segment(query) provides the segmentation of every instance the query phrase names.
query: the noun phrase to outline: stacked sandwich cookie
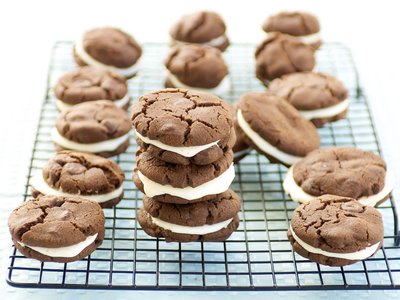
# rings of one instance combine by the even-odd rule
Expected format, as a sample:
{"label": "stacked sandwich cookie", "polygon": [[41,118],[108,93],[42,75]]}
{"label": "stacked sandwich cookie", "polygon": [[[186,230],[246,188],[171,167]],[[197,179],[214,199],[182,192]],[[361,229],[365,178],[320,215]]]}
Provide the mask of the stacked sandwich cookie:
{"label": "stacked sandwich cookie", "polygon": [[236,139],[231,110],[228,104],[212,94],[181,89],[164,89],[144,95],[132,106],[132,122],[139,147],[136,154],[136,165],[133,176],[136,186],[144,193],[143,206],[138,215],[138,220],[145,232],[154,237],[164,237],[168,242],[213,241],[226,240],[239,225],[238,213],[240,208],[240,199],[229,187],[235,177],[232,148]]}

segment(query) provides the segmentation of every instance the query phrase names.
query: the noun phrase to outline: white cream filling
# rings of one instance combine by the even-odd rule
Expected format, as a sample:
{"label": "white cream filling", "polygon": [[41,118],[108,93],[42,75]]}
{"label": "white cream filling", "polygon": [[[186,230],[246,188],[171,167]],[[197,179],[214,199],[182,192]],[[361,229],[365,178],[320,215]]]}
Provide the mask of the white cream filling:
{"label": "white cream filling", "polygon": [[318,254],[328,257],[351,260],[363,260],[368,258],[374,254],[378,249],[379,247],[381,242],[379,242],[359,251],[348,253],[337,253],[325,251],[321,249],[317,248],[314,247],[306,243],[299,238],[294,232],[294,231],[290,225],[290,230],[293,237],[297,243],[307,251],[311,253]]}
{"label": "white cream filling", "polygon": [[[62,112],[67,110],[74,106],[74,105],[66,103],[63,101],[57,98],[56,99],[56,105],[58,109]],[[114,101],[112,101],[116,106],[121,108],[125,106],[129,101],[130,97],[128,93],[122,98]],[[103,99],[98,99],[101,100]]]}
{"label": "white cream filling", "polygon": [[225,192],[229,187],[233,180],[235,176],[235,171],[232,163],[231,166],[223,173],[217,177],[205,183],[194,188],[189,186],[184,188],[177,188],[170,185],[163,185],[153,181],[138,171],[138,178],[142,181],[145,194],[149,197],[166,194],[182,198],[188,200],[192,200],[197,199],[203,197],[207,195],[219,194]]}
{"label": "white cream filling", "polygon": [[79,58],[88,65],[108,69],[112,71],[120,74],[126,77],[130,77],[132,75],[137,73],[139,69],[139,67],[138,60],[136,63],[129,67],[125,68],[119,68],[111,65],[107,65],[100,62],[87,53],[83,46],[82,38],[75,43],[75,51]]}
{"label": "white cream filling", "polygon": [[[283,183],[283,188],[286,194],[290,195],[291,199],[297,202],[302,203],[318,198],[318,196],[314,196],[307,193],[295,182],[293,175],[293,167],[289,168]],[[391,171],[388,169],[386,170],[385,181],[384,186],[382,190],[376,194],[369,196],[365,196],[358,199],[357,200],[364,205],[374,206],[383,199],[390,194],[393,189],[394,183],[394,177]]]}
{"label": "white cream filling", "polygon": [[89,236],[83,241],[73,245],[55,248],[42,247],[38,246],[31,246],[23,243],[19,241],[18,242],[21,246],[29,248],[44,255],[51,257],[63,257],[67,258],[74,257],[81,253],[84,249],[90,245],[95,242],[96,239],[98,234],[96,233],[95,235]]}
{"label": "white cream filling", "polygon": [[170,80],[174,87],[198,91],[201,92],[205,92],[214,94],[219,95],[229,92],[231,88],[231,85],[230,80],[228,75],[224,77],[224,79],[220,82],[218,86],[209,89],[205,88],[193,87],[187,85],[181,82],[177,77],[167,70],[167,78]]}
{"label": "white cream filling", "polygon": [[300,114],[302,114],[305,118],[309,120],[319,118],[326,118],[335,116],[341,113],[347,109],[349,105],[349,103],[348,99],[346,99],[341,102],[337,104],[324,108],[312,110],[299,110]]}
{"label": "white cream filling", "polygon": [[259,148],[264,152],[270,155],[288,165],[291,165],[301,160],[303,157],[296,156],[289,154],[285,153],[269,143],[261,137],[258,133],[254,131],[244,118],[241,110],[239,109],[237,112],[237,119],[238,123],[241,128],[245,133],[257,146]]}
{"label": "white cream filling", "polygon": [[40,170],[32,177],[31,182],[32,187],[41,193],[45,195],[66,196],[78,196],[81,198],[89,200],[95,202],[99,203],[103,203],[121,196],[123,192],[123,187],[122,185],[114,191],[108,193],[102,194],[85,195],[77,194],[66,193],[61,190],[57,190],[48,185],[44,179]]}
{"label": "white cream filling", "polygon": [[168,145],[156,140],[153,140],[143,136],[135,130],[135,135],[146,144],[150,144],[164,150],[176,153],[185,157],[192,157],[204,150],[205,150],[212,147],[213,146],[218,144],[219,140],[216,141],[205,145],[195,146],[180,147],[172,146]]}
{"label": "white cream filling", "polygon": [[231,218],[222,222],[210,225],[206,224],[202,226],[186,226],[170,223],[162,220],[158,218],[153,217],[150,215],[152,222],[156,225],[164,229],[169,230],[172,232],[180,234],[184,234],[203,235],[219,231],[220,230],[227,227],[231,222],[234,218]]}
{"label": "white cream filling", "polygon": [[[224,34],[220,36],[203,43],[194,43],[196,44],[205,45],[213,47],[219,47],[223,45],[227,39],[226,35]],[[175,40],[175,43],[179,45],[183,45],[192,44],[186,42]]]}
{"label": "white cream filling", "polygon": [[317,42],[321,40],[321,37],[319,32],[316,33],[302,36],[295,36],[298,38],[304,43],[308,44],[312,44]]}
{"label": "white cream filling", "polygon": [[64,148],[73,150],[78,151],[90,153],[96,153],[106,151],[113,151],[117,149],[121,145],[129,139],[129,133],[117,138],[95,143],[89,143],[87,144],[79,143],[69,140],[59,134],[57,128],[52,128],[51,135],[54,142]]}

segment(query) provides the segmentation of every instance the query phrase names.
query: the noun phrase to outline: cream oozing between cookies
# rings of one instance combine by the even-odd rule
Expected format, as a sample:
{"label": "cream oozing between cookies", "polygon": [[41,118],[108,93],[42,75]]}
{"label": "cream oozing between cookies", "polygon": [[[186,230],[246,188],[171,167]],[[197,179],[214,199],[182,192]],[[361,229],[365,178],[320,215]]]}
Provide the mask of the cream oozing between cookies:
{"label": "cream oozing between cookies", "polygon": [[307,35],[299,36],[295,36],[299,39],[304,43],[308,44],[312,44],[320,41],[321,40],[321,36],[319,32],[316,33]]}
{"label": "cream oozing between cookies", "polygon": [[241,110],[239,109],[237,112],[237,119],[238,123],[241,128],[245,133],[256,145],[259,148],[264,152],[270,155],[288,165],[292,165],[302,159],[302,157],[296,156],[289,154],[285,153],[269,143],[264,139],[256,132],[254,131],[244,118]]}
{"label": "cream oozing between cookies", "polygon": [[[118,107],[123,108],[129,102],[130,98],[129,93],[127,93],[123,98],[113,101],[114,104]],[[56,105],[58,109],[62,112],[66,111],[67,110],[73,106],[72,104],[69,104],[61,100],[56,98]],[[104,99],[100,99],[98,100],[102,100]]]}
{"label": "cream oozing between cookies", "polygon": [[299,110],[300,114],[302,114],[305,118],[309,120],[319,118],[326,118],[335,116],[343,112],[349,107],[349,102],[347,98],[339,103],[331,106],[319,109],[309,110]]}
{"label": "cream oozing between cookies", "polygon": [[182,198],[188,200],[192,200],[200,198],[209,195],[219,194],[226,191],[229,187],[233,180],[235,176],[235,171],[232,163],[231,166],[223,173],[217,177],[209,181],[194,188],[189,186],[184,188],[177,188],[170,185],[163,185],[156,182],[150,179],[143,174],[139,171],[137,171],[139,178],[143,184],[144,193],[149,197],[152,197],[166,194]]}
{"label": "cream oozing between cookies", "polygon": [[49,247],[31,246],[23,243],[19,241],[17,241],[21,246],[29,248],[37,252],[50,257],[63,257],[68,258],[77,256],[79,254],[86,248],[93,243],[94,243],[98,235],[97,232],[96,234],[89,236],[83,241],[73,245],[61,247],[55,247],[51,248]]}
{"label": "cream oozing between cookies", "polygon": [[[223,45],[227,40],[227,38],[225,34],[224,34],[220,36],[203,43],[197,43],[199,44],[207,46],[215,47],[219,47]],[[181,45],[188,44],[188,43],[181,41],[175,40],[175,43],[179,45]]]}

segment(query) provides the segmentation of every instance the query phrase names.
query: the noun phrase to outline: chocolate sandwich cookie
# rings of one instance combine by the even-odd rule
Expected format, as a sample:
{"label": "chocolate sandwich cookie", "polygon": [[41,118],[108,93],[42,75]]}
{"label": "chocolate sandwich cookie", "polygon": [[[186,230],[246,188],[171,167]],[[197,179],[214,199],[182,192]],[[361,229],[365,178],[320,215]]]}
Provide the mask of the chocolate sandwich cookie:
{"label": "chocolate sandwich cookie", "polygon": [[283,183],[284,190],[293,200],[301,203],[309,201],[321,195],[328,194],[354,198],[364,205],[377,206],[389,198],[394,185],[393,175],[387,168],[386,164],[382,158],[371,152],[351,147],[330,147],[332,148],[319,149],[310,153],[303,159],[291,167],[288,172]]}
{"label": "chocolate sandwich cookie", "polygon": [[291,104],[307,119],[312,121],[317,127],[321,127],[326,123],[339,120],[346,116],[349,104],[347,98],[348,92],[342,82],[330,75],[322,73],[308,72],[302,72],[285,75],[272,81],[269,86],[269,90],[288,101]]}
{"label": "chocolate sandwich cookie", "polygon": [[15,246],[21,253],[27,257],[46,262],[56,262],[65,263],[80,260],[89,255],[101,245],[104,237],[105,229],[105,220],[102,209],[97,203],[76,197],[49,196],[41,196],[23,203],[11,213],[8,222],[9,229]]}
{"label": "chocolate sandwich cookie", "polygon": [[207,46],[192,44],[188,44],[172,48],[172,49],[166,59],[165,63],[168,73],[165,84],[166,87],[175,88],[183,88],[202,91],[220,95],[229,91],[230,85],[228,75],[228,70],[221,53],[218,49]]}
{"label": "chocolate sandwich cookie", "polygon": [[125,176],[118,164],[111,160],[96,155],[84,153],[68,151],[61,151],[48,161],[41,171],[34,175],[31,181],[32,189],[32,194],[35,198],[40,195],[73,196],[77,196],[98,203],[104,208],[111,207],[119,203],[123,196],[124,191],[122,186]]}
{"label": "chocolate sandwich cookie", "polygon": [[139,190],[158,201],[179,204],[184,204],[208,200],[227,190],[234,179],[235,173],[233,165],[233,155],[232,151],[227,151],[219,160],[207,165],[181,165],[168,163],[156,158],[147,152],[142,152],[140,148],[137,153],[136,164],[133,179]]}
{"label": "chocolate sandwich cookie", "polygon": [[225,33],[226,27],[224,22],[220,15],[214,12],[205,11],[201,11],[186,15],[185,15],[175,24],[173,26],[170,31],[170,35],[172,39],[172,44],[181,44],[183,43],[200,44],[217,48],[223,51],[229,46],[229,41]]}
{"label": "chocolate sandwich cookie", "polygon": [[329,195],[325,195],[312,200],[299,206],[294,212],[288,232],[288,238],[293,247],[294,251],[304,257],[321,264],[331,266],[343,266],[355,263],[368,258],[375,254],[382,246],[384,233],[382,218],[380,213],[375,208],[363,205],[359,202],[351,198]]}
{"label": "chocolate sandwich cookie", "polygon": [[92,153],[107,157],[113,156],[125,152],[129,145],[129,131],[131,127],[128,115],[125,110],[117,107],[112,101],[106,100],[100,100],[82,103],[73,106],[60,114],[56,121],[56,125],[51,134],[57,150],[62,150],[67,149],[81,152]]}
{"label": "chocolate sandwich cookie", "polygon": [[235,141],[235,136],[233,127],[232,112],[230,106],[218,97],[211,94],[182,89],[165,89],[143,95],[132,107],[132,126],[134,127],[137,141],[147,151],[158,158],[167,162],[186,165],[192,163],[200,165],[209,164],[221,158],[233,145]]}
{"label": "chocolate sandwich cookie", "polygon": [[233,106],[234,114],[234,127],[236,135],[236,142],[233,147],[232,149],[234,154],[234,162],[236,163],[243,159],[245,156],[251,152],[251,148],[246,141],[247,139],[245,134],[241,128],[240,127],[237,121],[237,115],[238,103],[237,103]]}
{"label": "chocolate sandwich cookie", "polygon": [[127,81],[125,77],[106,69],[95,67],[86,66],[84,67],[80,67],[61,76],[54,87],[54,92],[56,99],[56,105],[60,111],[64,111],[74,105],[88,101],[101,100],[108,100],[113,101],[116,106],[126,109],[128,108],[130,99],[128,91]]}
{"label": "chocolate sandwich cookie", "polygon": [[314,48],[317,49],[321,46],[322,42],[319,32],[320,32],[320,25],[317,17],[307,12],[302,12],[298,11],[296,12],[281,12],[272,16],[268,17],[262,26],[263,30],[268,33],[273,32],[279,32],[291,35],[296,37],[305,43],[310,45]]}
{"label": "chocolate sandwich cookie", "polygon": [[241,129],[247,137],[246,143],[250,145],[260,153],[266,155],[271,162],[277,162],[289,166],[299,161],[310,152],[319,148],[320,142],[319,135],[314,125],[303,117],[295,108],[286,101],[278,96],[270,92],[252,92],[242,95],[238,104],[237,117],[237,121]]}
{"label": "chocolate sandwich cookie", "polygon": [[314,49],[310,46],[289,35],[284,34],[277,32],[273,32],[267,35],[269,36],[256,48],[255,56],[256,60],[256,76],[264,85],[268,86],[269,82],[274,79],[286,74],[305,71],[311,71],[315,65]]}
{"label": "chocolate sandwich cookie", "polygon": [[135,76],[138,70],[137,63],[142,54],[141,48],[134,38],[127,33],[119,29],[110,27],[104,27],[100,28],[94,28],[84,33],[82,38],[76,42],[74,49],[74,58],[78,65],[83,66],[87,65],[104,68],[120,74],[128,78]]}
{"label": "chocolate sandwich cookie", "polygon": [[205,241],[221,241],[225,240],[237,229],[239,222],[238,213],[240,209],[240,198],[230,189],[225,192],[214,197],[211,201],[192,203],[185,205],[178,205],[159,202],[153,198],[144,196],[143,201],[143,208],[139,211],[138,220],[141,226],[148,235],[155,237],[164,237],[167,242],[182,242]]}

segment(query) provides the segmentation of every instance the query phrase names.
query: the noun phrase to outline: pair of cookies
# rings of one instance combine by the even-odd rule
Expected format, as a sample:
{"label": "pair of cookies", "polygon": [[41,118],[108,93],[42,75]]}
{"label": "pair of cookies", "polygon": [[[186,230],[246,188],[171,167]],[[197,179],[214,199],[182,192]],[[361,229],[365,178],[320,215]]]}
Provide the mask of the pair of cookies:
{"label": "pair of cookies", "polygon": [[136,138],[139,147],[137,154],[133,180],[138,188],[144,193],[143,206],[138,215],[138,220],[144,230],[151,236],[163,237],[168,241],[188,242],[193,241],[217,241],[227,239],[239,225],[238,212],[240,208],[240,199],[229,187],[235,176],[233,161],[232,147],[235,142],[235,134],[230,107],[219,98],[210,94],[180,89],[166,89],[144,95],[132,106],[132,124],[135,130]]}

